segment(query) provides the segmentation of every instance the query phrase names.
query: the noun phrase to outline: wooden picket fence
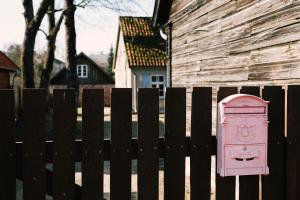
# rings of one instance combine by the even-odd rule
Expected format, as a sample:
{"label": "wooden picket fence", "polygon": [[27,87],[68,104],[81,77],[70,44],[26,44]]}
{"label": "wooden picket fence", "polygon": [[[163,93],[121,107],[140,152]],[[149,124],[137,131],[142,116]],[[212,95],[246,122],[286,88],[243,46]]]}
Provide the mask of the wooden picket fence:
{"label": "wooden picket fence", "polygon": [[[138,96],[138,139],[132,139],[132,108],[131,104],[132,96],[130,89],[113,89],[111,100],[111,140],[104,140],[104,121],[103,90],[90,89],[83,92],[83,113],[82,140],[74,140],[74,131],[76,123],[76,104],[74,90],[55,90],[53,99],[54,125],[54,141],[44,141],[45,117],[47,104],[45,90],[24,89],[23,94],[23,112],[24,126],[22,142],[16,142],[15,135],[15,119],[13,90],[0,90],[0,193],[0,200],[16,200],[16,179],[23,180],[23,200],[44,200],[46,194],[53,196],[55,200],[96,200],[103,199],[103,164],[105,160],[110,160],[110,200],[123,200],[131,198],[131,159],[138,159],[138,200],[158,200],[159,196],[159,174],[158,158],[164,158],[164,200],[183,200],[185,196],[185,158],[190,157],[190,172],[191,200],[209,200],[211,196],[211,156],[216,154],[216,138],[211,134],[212,120],[212,87],[193,88],[192,96],[191,136],[186,138],[186,88],[168,88],[166,94],[165,117],[165,138],[159,138],[159,98],[157,89],[140,89]],[[300,86],[288,86],[287,124],[288,136],[284,136],[285,90],[278,86],[266,86],[262,91],[262,98],[270,102],[269,117],[270,122],[269,127],[268,163],[270,170],[270,175],[261,177],[261,185],[258,176],[245,176],[239,177],[239,200],[258,200],[261,194],[263,200],[300,200],[300,192]],[[236,191],[236,177],[222,178],[216,174],[216,200],[234,200]],[[74,183],[74,162],[82,162],[82,187]],[[237,88],[220,88],[218,92],[218,101],[227,96],[238,92]],[[256,87],[243,87],[240,92],[256,95],[260,95],[260,89]],[[53,163],[53,171],[45,169],[45,163]]]}

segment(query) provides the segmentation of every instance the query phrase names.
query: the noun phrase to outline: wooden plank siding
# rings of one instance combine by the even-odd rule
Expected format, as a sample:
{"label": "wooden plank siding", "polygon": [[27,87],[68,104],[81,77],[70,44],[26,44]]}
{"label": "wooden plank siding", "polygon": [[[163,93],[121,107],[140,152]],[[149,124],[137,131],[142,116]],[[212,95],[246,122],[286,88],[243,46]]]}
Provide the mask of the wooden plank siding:
{"label": "wooden plank siding", "polygon": [[3,70],[0,69],[0,89],[8,89],[9,87],[9,73],[7,71]]}
{"label": "wooden plank siding", "polygon": [[244,85],[281,84],[292,84],[300,81],[300,46],[300,35],[298,34],[300,29],[300,0],[294,0],[290,1],[282,0],[240,0],[236,1],[228,0],[206,0],[200,1],[178,0],[174,0],[172,6],[170,19],[173,23],[172,42],[172,76],[173,86],[187,87],[196,86],[225,86],[232,86],[240,83]]}

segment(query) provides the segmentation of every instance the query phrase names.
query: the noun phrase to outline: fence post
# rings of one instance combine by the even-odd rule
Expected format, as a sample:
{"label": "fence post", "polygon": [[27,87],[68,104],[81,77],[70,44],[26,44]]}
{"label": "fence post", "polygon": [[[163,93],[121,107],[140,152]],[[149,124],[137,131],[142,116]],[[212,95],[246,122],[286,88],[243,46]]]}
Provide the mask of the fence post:
{"label": "fence post", "polygon": [[159,195],[158,187],[159,181],[158,173],[159,145],[159,100],[158,89],[153,89],[146,88],[142,89],[139,89],[138,98],[138,200],[159,200]]}
{"label": "fence post", "polygon": [[74,139],[76,120],[76,99],[75,90],[71,89],[65,90],[54,90],[54,132],[54,143],[53,149],[54,153],[53,160],[53,195],[54,199],[64,199],[73,200],[75,196],[75,189],[74,184],[75,180],[74,176],[75,172],[74,159]]}
{"label": "fence post", "polygon": [[24,200],[36,200],[45,198],[46,192],[46,181],[45,158],[45,116],[47,108],[46,90],[42,89],[23,89],[23,111],[24,123],[23,146],[23,163],[22,161],[23,173],[22,175],[23,179],[23,196]]}
{"label": "fence post", "polygon": [[112,89],[111,106],[111,165],[110,178],[111,176],[110,184],[111,200],[130,199],[131,197],[131,159],[132,151],[131,153],[132,121],[132,89],[114,88],[116,89]]}
{"label": "fence post", "polygon": [[83,89],[83,108],[82,115],[83,113],[82,130],[82,200],[99,199],[103,199],[103,171],[104,151],[103,153],[104,145],[104,93],[103,89]]}
{"label": "fence post", "polygon": [[[227,177],[223,178],[217,173],[217,169],[216,171],[216,200],[235,200],[235,177]],[[219,89],[217,98],[217,102],[219,102],[224,98],[230,95],[238,93],[237,92],[237,88],[235,87],[222,87],[220,88]],[[216,160],[217,162],[217,157]]]}
{"label": "fence post", "polygon": [[190,166],[191,194],[191,200],[210,200],[211,192],[211,138],[212,116],[212,88],[208,87],[206,88],[194,88],[192,94],[192,105],[191,144],[190,148],[191,154]]}
{"label": "fence post", "polygon": [[299,168],[300,160],[300,147],[299,149],[300,141],[300,103],[299,105],[300,99],[300,85],[294,86],[288,86],[288,96],[287,129],[288,133],[287,134],[287,182],[286,187],[287,191],[287,195],[286,200],[298,200],[300,197],[300,172]]}
{"label": "fence post", "polygon": [[[259,177],[258,175],[255,175],[251,176],[239,176],[239,196],[240,200],[258,200],[259,198]],[[260,88],[258,87],[253,87],[249,86],[247,87],[242,87],[240,91],[240,93],[248,94],[258,96],[259,98],[260,94]]]}
{"label": "fence post", "polygon": [[165,111],[165,174],[164,172],[165,183],[164,194],[165,200],[180,200],[184,199],[185,195],[185,144],[186,122],[186,88],[167,88],[166,96]]}
{"label": "fence post", "polygon": [[0,170],[2,174],[0,181],[0,199],[15,200],[16,198],[16,169],[15,146],[15,119],[14,90],[0,90],[0,128],[1,132],[0,149],[0,157],[1,161]]}
{"label": "fence post", "polygon": [[285,165],[286,161],[285,156],[285,147],[284,124],[284,110],[285,106],[284,105],[285,93],[281,86],[266,86],[263,90],[263,100],[270,101],[269,106],[268,115],[269,119],[268,142],[268,165],[270,169],[270,174],[266,176],[262,176],[262,194],[263,200],[284,200],[286,187],[285,183],[286,179],[285,174]]}

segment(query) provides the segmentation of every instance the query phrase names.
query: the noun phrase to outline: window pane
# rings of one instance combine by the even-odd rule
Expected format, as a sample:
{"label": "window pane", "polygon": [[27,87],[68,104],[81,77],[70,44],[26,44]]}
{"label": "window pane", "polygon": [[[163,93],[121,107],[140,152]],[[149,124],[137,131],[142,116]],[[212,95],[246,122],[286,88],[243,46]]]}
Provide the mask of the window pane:
{"label": "window pane", "polygon": [[161,91],[159,91],[159,96],[164,96],[164,91],[159,90]]}
{"label": "window pane", "polygon": [[160,82],[164,82],[164,76],[159,76],[159,80]]}
{"label": "window pane", "polygon": [[156,82],[157,81],[157,77],[156,76],[152,76],[152,82]]}
{"label": "window pane", "polygon": [[152,88],[156,88],[156,85],[154,84],[152,84]]}
{"label": "window pane", "polygon": [[159,84],[159,89],[162,90],[164,89],[164,85],[163,84]]}

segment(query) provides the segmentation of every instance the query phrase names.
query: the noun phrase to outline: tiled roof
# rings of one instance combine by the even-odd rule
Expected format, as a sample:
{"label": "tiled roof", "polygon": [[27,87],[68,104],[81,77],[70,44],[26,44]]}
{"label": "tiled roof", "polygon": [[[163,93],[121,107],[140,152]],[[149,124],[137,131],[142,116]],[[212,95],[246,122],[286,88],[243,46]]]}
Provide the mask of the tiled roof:
{"label": "tiled roof", "polygon": [[151,19],[150,17],[120,17],[120,25],[124,38],[125,46],[129,64],[130,67],[166,67],[167,58],[166,60],[165,42],[160,36],[159,31],[152,28]]}
{"label": "tiled roof", "polygon": [[0,68],[6,69],[9,70],[17,70],[19,69],[15,63],[7,57],[4,53],[0,51]]}

